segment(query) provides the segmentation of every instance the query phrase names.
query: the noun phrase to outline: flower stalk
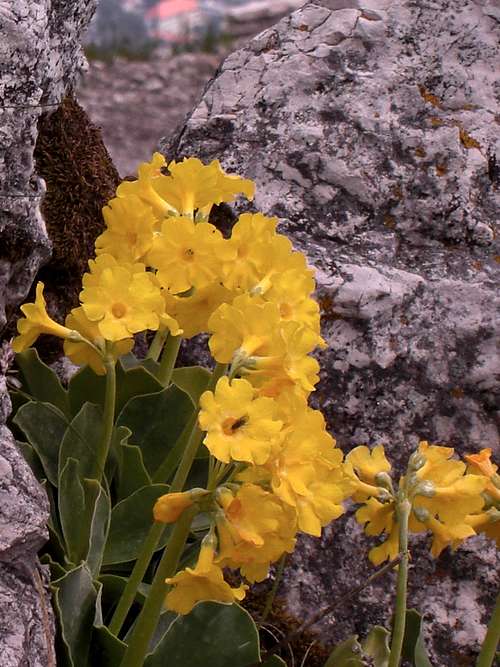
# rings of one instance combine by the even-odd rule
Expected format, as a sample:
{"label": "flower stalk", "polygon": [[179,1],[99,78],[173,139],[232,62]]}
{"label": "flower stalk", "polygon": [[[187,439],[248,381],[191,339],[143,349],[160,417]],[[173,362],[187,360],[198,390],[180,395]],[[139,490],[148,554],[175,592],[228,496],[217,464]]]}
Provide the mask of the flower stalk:
{"label": "flower stalk", "polygon": [[409,562],[408,539],[408,525],[411,508],[411,503],[408,499],[405,491],[400,489],[397,507],[397,515],[399,526],[399,539],[401,558],[398,571],[395,616],[388,667],[399,667],[400,663],[405,631],[406,619],[407,595],[407,586]]}
{"label": "flower stalk", "polygon": [[496,656],[500,641],[500,593],[498,594],[495,605],[481,650],[476,663],[476,667],[492,667]]}
{"label": "flower stalk", "polygon": [[173,371],[178,354],[182,339],[182,337],[169,335],[163,348],[163,352],[161,357],[160,366],[158,373],[158,379],[164,387],[168,386],[171,380]]}
{"label": "flower stalk", "polygon": [[109,348],[109,343],[107,343],[107,347],[104,359],[104,364],[106,371],[106,382],[103,418],[104,429],[101,442],[98,451],[96,466],[97,470],[96,477],[100,484],[103,477],[111,443],[113,432],[116,401],[116,363]]}

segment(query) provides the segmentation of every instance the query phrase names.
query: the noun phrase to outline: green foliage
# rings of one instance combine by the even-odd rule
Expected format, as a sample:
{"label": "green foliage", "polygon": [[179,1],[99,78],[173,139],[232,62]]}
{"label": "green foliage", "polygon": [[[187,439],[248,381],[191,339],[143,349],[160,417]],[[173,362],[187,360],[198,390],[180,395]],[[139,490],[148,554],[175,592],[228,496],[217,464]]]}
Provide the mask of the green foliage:
{"label": "green foliage", "polygon": [[402,654],[403,659],[408,661],[414,667],[432,667],[425,646],[423,634],[423,624],[422,615],[414,609],[408,609],[406,613],[406,620],[404,640]]}
{"label": "green foliage", "polygon": [[55,406],[65,415],[69,417],[69,409],[68,396],[55,372],[44,363],[40,359],[36,350],[32,348],[16,355],[16,363],[20,371],[20,378],[23,391],[34,399],[40,401],[47,402]]}
{"label": "green foliage", "polygon": [[164,667],[167,663],[178,667],[245,667],[259,661],[259,638],[257,629],[250,615],[236,604],[228,605],[212,602],[198,603],[188,615],[177,617],[155,649],[145,660],[144,667]]}
{"label": "green foliage", "polygon": [[387,629],[380,626],[374,626],[370,631],[366,638],[360,643],[357,635],[353,635],[335,647],[324,667],[364,667],[367,665],[373,665],[373,667],[386,667],[389,663],[390,652],[389,641],[390,634]]}

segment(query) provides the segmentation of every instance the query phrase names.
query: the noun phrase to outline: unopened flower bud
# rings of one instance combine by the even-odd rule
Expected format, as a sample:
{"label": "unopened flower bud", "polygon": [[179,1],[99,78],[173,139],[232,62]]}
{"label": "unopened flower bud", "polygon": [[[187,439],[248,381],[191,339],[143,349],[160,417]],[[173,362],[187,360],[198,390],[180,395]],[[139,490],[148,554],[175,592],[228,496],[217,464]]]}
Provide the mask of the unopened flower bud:
{"label": "unopened flower bud", "polygon": [[382,487],[378,487],[378,492],[377,499],[382,502],[382,503],[387,502],[393,499],[393,495],[386,489]]}
{"label": "unopened flower bud", "polygon": [[426,457],[418,451],[414,451],[410,457],[408,463],[408,470],[414,471],[418,470],[424,466],[426,462]]}
{"label": "unopened flower bud", "polygon": [[392,480],[390,476],[387,472],[378,472],[375,476],[374,480],[377,486],[381,487],[387,490],[393,495],[393,487]]}
{"label": "unopened flower bud", "polygon": [[413,512],[417,520],[423,523],[427,522],[428,521],[430,517],[430,513],[429,512],[426,508],[420,507],[413,507]]}
{"label": "unopened flower bud", "polygon": [[207,493],[204,489],[193,489],[189,491],[165,494],[157,499],[153,509],[154,520],[158,522],[167,523],[174,523],[187,508],[191,506],[200,498]]}
{"label": "unopened flower bud", "polygon": [[416,486],[415,491],[415,495],[419,495],[430,498],[434,496],[436,492],[436,488],[432,481],[428,480],[423,480]]}

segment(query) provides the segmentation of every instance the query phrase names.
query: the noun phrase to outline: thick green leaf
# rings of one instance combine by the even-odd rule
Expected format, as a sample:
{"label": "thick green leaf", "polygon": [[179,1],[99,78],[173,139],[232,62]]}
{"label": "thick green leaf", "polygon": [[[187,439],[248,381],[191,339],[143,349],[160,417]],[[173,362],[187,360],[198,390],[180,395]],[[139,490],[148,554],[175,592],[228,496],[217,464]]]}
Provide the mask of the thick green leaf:
{"label": "thick green leaf", "polygon": [[61,443],[68,424],[66,417],[59,409],[51,404],[37,401],[31,401],[21,407],[15,417],[14,422],[24,433],[41,461],[46,477],[53,486],[58,486],[58,462]]}
{"label": "thick green leaf", "polygon": [[62,386],[55,372],[44,363],[40,359],[36,350],[32,348],[16,355],[16,362],[21,372],[21,379],[24,391],[30,395],[36,400],[53,404],[65,415],[69,417],[69,406],[67,393]]}
{"label": "thick green leaf", "polygon": [[[168,493],[169,487],[163,484],[158,484],[143,487],[116,505],[112,510],[110,528],[103,561],[104,565],[127,562],[137,558],[141,550],[144,541],[153,523],[153,506],[158,497]],[[167,537],[165,534],[159,546],[165,546]]]}
{"label": "thick green leaf", "polygon": [[[120,360],[116,367],[116,383],[117,389],[115,415],[119,414],[127,402],[131,398],[139,395],[157,392],[163,388],[160,382],[147,370],[142,366],[125,369]],[[96,403],[102,407],[104,402],[106,378],[95,374],[89,367],[85,367],[74,375],[69,384],[68,392],[70,405],[72,414],[76,414],[86,402]]]}
{"label": "thick green leaf", "polygon": [[[117,603],[122,594],[127,582],[127,578],[112,574],[101,574],[99,580],[102,585],[102,603],[106,614],[107,613],[116,606]],[[146,590],[150,587],[145,584],[141,584],[136,594],[135,599],[142,604],[144,603],[146,595]]]}
{"label": "thick green leaf", "polygon": [[84,530],[82,519],[85,515],[85,493],[81,479],[78,461],[73,458],[68,458],[59,478],[59,514],[68,557],[71,562],[77,564],[84,557],[84,546],[88,538],[88,530]]}
{"label": "thick green leaf", "polygon": [[123,443],[120,447],[120,459],[119,472],[117,477],[116,492],[118,500],[122,500],[141,488],[151,484],[151,479],[147,472],[143,461],[142,452],[139,447]]}
{"label": "thick green leaf", "polygon": [[172,375],[172,382],[189,395],[195,406],[198,406],[200,396],[206,389],[211,377],[211,373],[206,368],[198,366],[175,368]]}
{"label": "thick green leaf", "polygon": [[33,448],[29,443],[17,440],[16,445],[21,452],[25,460],[38,481],[46,480],[47,477],[39,457]]}
{"label": "thick green leaf", "polygon": [[50,570],[50,577],[52,581],[62,578],[68,571],[58,562],[54,561],[48,553],[44,553],[40,558],[40,562],[45,565],[48,565]]}
{"label": "thick green leaf", "polygon": [[362,644],[362,648],[365,654],[372,658],[374,667],[387,667],[390,655],[390,634],[388,630],[381,626],[373,626]]}
{"label": "thick green leaf", "polygon": [[175,385],[171,385],[159,392],[134,397],[126,405],[118,417],[117,425],[127,426],[132,432],[130,439],[130,444],[138,445],[141,449],[145,467],[148,473],[152,475],[164,460],[168,452],[175,444],[182,432],[185,425],[193,411],[193,406],[189,396]]}
{"label": "thick green leaf", "polygon": [[324,667],[364,667],[364,662],[362,658],[363,654],[362,648],[358,641],[357,635],[354,635],[336,646],[326,663]]}
{"label": "thick green leaf", "polygon": [[110,631],[107,627],[101,625],[93,629],[89,664],[93,667],[119,667],[126,649],[126,644],[119,639],[114,635]]}
{"label": "thick green leaf", "polygon": [[60,625],[63,642],[69,657],[69,664],[73,667],[87,667],[87,660],[91,641],[93,622],[95,615],[95,607],[97,595],[93,584],[91,574],[83,563],[54,582],[52,586],[54,593],[54,604]]}
{"label": "thick green leaf", "polygon": [[91,515],[88,520],[90,531],[87,555],[85,560],[90,571],[94,577],[98,576],[101,568],[103,556],[109,530],[111,513],[111,505],[109,497],[105,491],[96,480],[91,480],[85,479],[84,484],[86,495],[86,515],[91,511]]}
{"label": "thick green leaf", "polygon": [[204,602],[196,605],[190,614],[177,617],[155,649],[145,660],[144,667],[164,667],[168,664],[177,667],[244,667],[259,661],[259,638],[257,629],[250,615],[236,604],[228,605],[212,602]]}
{"label": "thick green leaf", "polygon": [[114,426],[113,429],[111,443],[105,467],[105,472],[106,478],[110,484],[115,477],[119,476],[123,461],[122,445],[127,445],[131,432],[127,427],[121,426],[118,427]]}
{"label": "thick green leaf", "polygon": [[59,471],[63,470],[69,457],[75,458],[79,462],[80,478],[95,478],[100,477],[96,468],[97,452],[103,436],[103,421],[101,407],[90,403],[85,403],[66,429],[59,452]]}
{"label": "thick green leaf", "polygon": [[402,658],[409,661],[415,667],[432,667],[426,651],[423,635],[423,623],[422,616],[416,609],[408,609],[406,613],[406,618],[405,633],[402,652]]}

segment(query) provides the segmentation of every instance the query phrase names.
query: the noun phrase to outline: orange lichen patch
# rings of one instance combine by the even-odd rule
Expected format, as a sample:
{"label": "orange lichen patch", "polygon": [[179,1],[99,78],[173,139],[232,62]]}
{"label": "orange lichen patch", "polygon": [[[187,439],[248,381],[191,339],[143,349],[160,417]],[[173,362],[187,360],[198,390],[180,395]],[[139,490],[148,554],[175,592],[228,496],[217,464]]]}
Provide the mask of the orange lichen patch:
{"label": "orange lichen patch", "polygon": [[459,137],[460,141],[465,148],[470,149],[475,148],[481,150],[481,146],[477,140],[470,135],[459,125]]}
{"label": "orange lichen patch", "polygon": [[500,264],[500,255],[495,255],[493,258],[493,259],[495,262]]}
{"label": "orange lichen patch", "polygon": [[309,31],[309,26],[306,24],[301,24],[300,26],[299,24],[298,30],[303,31]]}
{"label": "orange lichen patch", "polygon": [[375,21],[381,20],[372,15],[367,13],[363,10],[361,10],[360,18],[362,18],[366,20]]}
{"label": "orange lichen patch", "polygon": [[403,197],[403,193],[400,187],[398,186],[394,186],[391,190],[392,194],[398,199],[402,199]]}
{"label": "orange lichen patch", "polygon": [[380,117],[380,113],[379,112],[375,112],[374,115],[375,118],[379,118]]}
{"label": "orange lichen patch", "polygon": [[439,164],[436,164],[436,174],[441,177],[447,174],[448,173],[448,169],[446,165],[441,163],[437,163]]}
{"label": "orange lichen patch", "polygon": [[385,226],[391,229],[394,229],[396,225],[395,219],[392,215],[387,214],[385,216],[384,214],[383,222]]}
{"label": "orange lichen patch", "polygon": [[427,104],[429,103],[436,108],[441,109],[443,108],[442,104],[438,97],[431,93],[423,86],[419,84],[418,88],[421,96]]}
{"label": "orange lichen patch", "polygon": [[440,127],[440,126],[444,125],[444,121],[437,117],[433,116],[429,118],[430,122],[433,127]]}
{"label": "orange lichen patch", "polygon": [[420,146],[415,149],[415,153],[418,157],[422,158],[426,156],[426,152],[424,148]]}
{"label": "orange lichen patch", "polygon": [[318,304],[319,304],[322,317],[326,320],[330,320],[331,321],[344,319],[343,316],[335,311],[333,299],[329,296],[325,296],[318,299]]}
{"label": "orange lichen patch", "polygon": [[494,118],[495,122],[498,124],[500,124],[500,115],[495,115]]}
{"label": "orange lichen patch", "polygon": [[478,105],[467,103],[461,108],[464,110],[476,110],[480,107]]}
{"label": "orange lichen patch", "polygon": [[477,270],[482,270],[483,266],[483,264],[481,261],[477,260],[476,260],[472,262],[472,266]]}
{"label": "orange lichen patch", "polygon": [[464,397],[464,390],[459,387],[454,387],[450,392],[450,393],[452,396],[453,397],[459,399]]}

